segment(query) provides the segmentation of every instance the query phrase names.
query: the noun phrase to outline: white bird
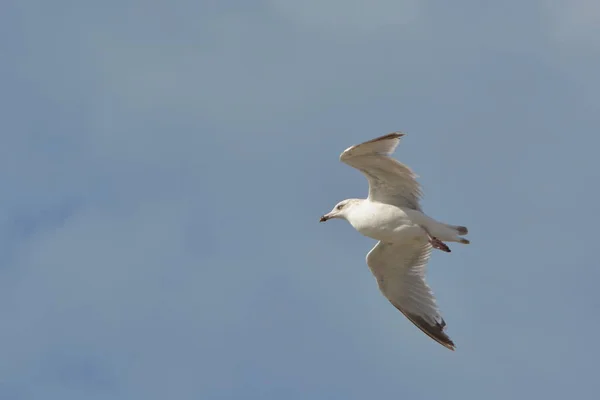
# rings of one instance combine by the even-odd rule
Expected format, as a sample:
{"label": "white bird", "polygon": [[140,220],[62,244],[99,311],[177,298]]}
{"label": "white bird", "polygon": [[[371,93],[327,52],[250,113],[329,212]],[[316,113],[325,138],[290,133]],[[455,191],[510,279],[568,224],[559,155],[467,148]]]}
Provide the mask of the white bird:
{"label": "white bird", "polygon": [[368,178],[369,192],[367,199],[349,199],[339,202],[332,211],[322,216],[320,222],[336,218],[345,219],[361,234],[379,241],[367,255],[366,262],[377,280],[379,288],[385,297],[414,324],[434,340],[452,350],[456,349],[454,343],[444,331],[446,324],[441,315],[432,292],[425,280],[426,266],[433,248],[450,252],[444,241],[468,244],[468,240],[460,237],[468,233],[468,228],[439,222],[423,213],[420,204],[422,191],[414,173],[406,166],[391,157],[404,133],[396,132],[347,148],[340,156],[341,161],[359,170]]}

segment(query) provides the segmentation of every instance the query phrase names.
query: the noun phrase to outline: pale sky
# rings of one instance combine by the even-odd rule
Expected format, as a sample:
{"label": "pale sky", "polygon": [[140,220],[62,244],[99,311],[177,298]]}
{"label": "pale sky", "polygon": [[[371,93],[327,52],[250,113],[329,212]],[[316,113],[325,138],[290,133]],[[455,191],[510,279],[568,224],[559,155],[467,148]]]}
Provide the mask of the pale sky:
{"label": "pale sky", "polygon": [[[0,183],[0,397],[7,400],[322,399],[594,399],[600,390],[597,374],[600,292],[597,288],[600,166],[596,158],[600,141],[600,3],[591,0],[503,2],[389,0],[127,1],[94,2],[9,0],[0,5]],[[452,254],[434,253],[427,274],[457,350],[452,353],[423,334],[382,297],[364,259],[374,243],[341,220],[319,225],[318,218],[341,199],[366,196],[367,184],[361,174],[338,161],[339,152],[352,145],[397,130],[407,133],[395,156],[415,169],[425,190],[424,208],[433,218],[469,227],[471,246],[452,244]]]}

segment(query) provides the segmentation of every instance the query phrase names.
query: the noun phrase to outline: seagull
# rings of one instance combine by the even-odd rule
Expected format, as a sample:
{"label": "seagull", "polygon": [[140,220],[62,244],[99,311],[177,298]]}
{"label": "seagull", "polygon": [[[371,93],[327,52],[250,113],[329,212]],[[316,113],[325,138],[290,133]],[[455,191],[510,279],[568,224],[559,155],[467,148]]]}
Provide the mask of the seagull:
{"label": "seagull", "polygon": [[410,168],[391,157],[404,133],[394,132],[351,147],[341,153],[339,160],[362,172],[368,180],[369,190],[367,199],[349,199],[339,202],[331,211],[320,218],[320,223],[337,218],[347,220],[359,233],[379,241],[366,256],[367,264],[377,281],[380,290],[387,299],[414,324],[431,338],[450,350],[456,349],[454,343],[444,331],[446,324],[440,313],[434,295],[425,280],[426,267],[433,248],[450,253],[450,249],[445,242],[471,243],[463,237],[468,231],[467,227],[445,224],[426,215],[420,205],[422,193],[417,177]]}

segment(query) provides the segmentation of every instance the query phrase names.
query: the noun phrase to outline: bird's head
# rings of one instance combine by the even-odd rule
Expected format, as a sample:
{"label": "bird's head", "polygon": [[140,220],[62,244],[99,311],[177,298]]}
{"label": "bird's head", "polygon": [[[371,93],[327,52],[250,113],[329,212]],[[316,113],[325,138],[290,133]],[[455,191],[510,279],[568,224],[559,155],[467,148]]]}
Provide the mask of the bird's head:
{"label": "bird's head", "polygon": [[320,222],[324,222],[330,219],[338,218],[347,219],[348,211],[360,200],[356,199],[346,199],[336,204],[334,208],[328,213],[324,215],[320,218]]}

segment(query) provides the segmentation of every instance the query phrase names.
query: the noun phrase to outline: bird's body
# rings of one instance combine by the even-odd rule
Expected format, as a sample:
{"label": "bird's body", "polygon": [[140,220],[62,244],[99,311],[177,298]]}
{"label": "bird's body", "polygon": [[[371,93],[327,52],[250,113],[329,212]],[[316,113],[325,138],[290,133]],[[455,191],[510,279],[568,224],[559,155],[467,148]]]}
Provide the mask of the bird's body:
{"label": "bird's body", "polygon": [[336,218],[346,219],[359,233],[379,241],[366,257],[369,267],[377,280],[380,290],[393,305],[426,334],[447,348],[454,350],[454,344],[444,331],[445,322],[441,316],[432,293],[425,280],[425,269],[433,247],[450,253],[449,247],[443,242],[456,242],[468,244],[468,240],[460,237],[468,233],[467,227],[445,224],[427,216],[420,207],[421,189],[416,180],[416,175],[406,166],[390,157],[404,134],[395,132],[349,148],[341,153],[340,160],[361,171],[369,180],[369,196],[365,199],[348,199],[337,204],[331,212],[321,217],[321,221]]}
{"label": "bird's body", "polygon": [[360,233],[373,239],[389,243],[407,240],[411,240],[416,237],[425,234],[424,230],[418,225],[414,223],[406,212],[402,208],[387,204],[370,201],[367,199],[358,203],[352,207],[352,211],[348,216],[348,222]]}
{"label": "bird's body", "polygon": [[437,221],[420,211],[364,199],[355,199],[361,200],[352,205],[352,211],[348,216],[347,220],[357,231],[366,236],[383,242],[392,243],[405,240],[411,240],[419,236],[426,236],[428,233],[442,241],[455,241],[459,242],[463,239],[459,237],[457,231],[450,226]]}

